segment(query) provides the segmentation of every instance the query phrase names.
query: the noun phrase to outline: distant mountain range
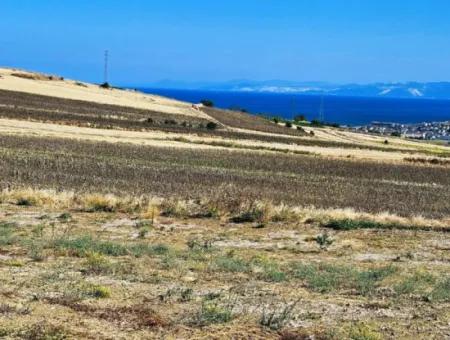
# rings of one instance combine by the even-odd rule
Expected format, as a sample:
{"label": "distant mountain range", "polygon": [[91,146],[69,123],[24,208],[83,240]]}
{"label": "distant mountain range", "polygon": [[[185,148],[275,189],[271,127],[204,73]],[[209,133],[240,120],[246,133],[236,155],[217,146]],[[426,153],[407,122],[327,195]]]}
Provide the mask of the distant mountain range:
{"label": "distant mountain range", "polygon": [[230,91],[248,92],[300,94],[317,95],[350,96],[378,97],[393,98],[417,98],[440,99],[450,99],[450,82],[429,82],[425,83],[417,82],[395,83],[352,84],[346,84],[342,85],[323,82],[298,82],[274,80],[270,81],[258,81],[240,80],[218,83],[207,83],[203,82],[191,83],[186,83],[170,81],[165,80],[151,85],[160,88],[203,90]]}

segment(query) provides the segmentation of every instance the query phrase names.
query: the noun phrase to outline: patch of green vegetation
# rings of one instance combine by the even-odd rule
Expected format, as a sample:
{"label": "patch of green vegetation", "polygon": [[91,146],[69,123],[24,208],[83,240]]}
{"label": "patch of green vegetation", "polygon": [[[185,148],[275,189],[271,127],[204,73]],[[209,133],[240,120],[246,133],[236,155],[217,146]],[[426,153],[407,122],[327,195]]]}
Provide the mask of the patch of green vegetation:
{"label": "patch of green vegetation", "polygon": [[44,245],[42,242],[36,241],[32,241],[28,243],[28,255],[33,261],[37,262],[41,262],[45,260],[46,256],[44,250]]}
{"label": "patch of green vegetation", "polygon": [[352,326],[349,331],[348,337],[352,340],[382,340],[383,336],[378,332],[373,329],[373,327],[363,323],[359,323],[357,324]]}
{"label": "patch of green vegetation", "polygon": [[58,219],[62,222],[67,222],[71,220],[72,219],[72,215],[70,213],[66,212],[61,214],[58,217]]}
{"label": "patch of green vegetation", "polygon": [[70,255],[74,256],[83,257],[87,256],[90,252],[94,252],[105,255],[114,256],[123,256],[129,254],[129,250],[125,246],[121,244],[108,241],[102,241],[95,239],[90,236],[82,236],[84,237],[72,238],[64,238],[54,241],[54,247],[59,250],[63,250],[68,251]]}
{"label": "patch of green vegetation", "polygon": [[359,270],[352,267],[327,264],[293,264],[293,276],[304,281],[309,289],[322,293],[327,293],[343,289],[354,290],[359,294],[364,295],[370,295],[382,280],[396,271],[394,267],[390,266],[366,270]]}
{"label": "patch of green vegetation", "polygon": [[0,223],[0,246],[3,246],[12,245],[18,241],[17,236],[14,235],[14,232],[17,227],[17,225],[13,223]]}
{"label": "patch of green vegetation", "polygon": [[332,220],[322,224],[322,226],[326,228],[330,228],[334,230],[343,231],[347,231],[359,229],[381,229],[392,230],[396,229],[401,230],[416,230],[429,231],[431,230],[448,232],[448,228],[444,227],[440,228],[436,227],[434,229],[430,226],[410,225],[406,225],[395,223],[383,223],[367,220],[341,219],[336,220]]}
{"label": "patch of green vegetation", "polygon": [[2,263],[10,267],[15,267],[19,268],[24,266],[24,262],[23,262],[19,260],[11,259],[12,260],[8,260]]}
{"label": "patch of green vegetation", "polygon": [[432,291],[430,295],[430,297],[432,301],[448,302],[450,301],[450,277],[448,277],[439,282],[438,282]]}
{"label": "patch of green vegetation", "polygon": [[12,330],[7,328],[1,327],[0,328],[0,337],[5,337],[11,334],[12,332]]}
{"label": "patch of green vegetation", "polygon": [[21,339],[51,340],[61,340],[70,339],[69,335],[65,329],[59,326],[55,326],[45,322],[41,322],[36,324],[26,326],[22,328],[11,333]]}
{"label": "patch of green vegetation", "polygon": [[330,246],[333,244],[334,240],[330,237],[328,233],[324,233],[319,235],[316,237],[316,242],[319,246],[321,249],[325,250]]}
{"label": "patch of green vegetation", "polygon": [[238,257],[230,256],[220,256],[215,258],[213,264],[216,270],[237,273],[241,273],[248,272],[250,268],[250,266],[248,262]]}
{"label": "patch of green vegetation", "polygon": [[101,254],[93,252],[94,253],[88,253],[84,265],[85,269],[83,270],[85,273],[94,274],[103,274],[110,273],[112,270],[113,266],[111,262],[104,256]]}
{"label": "patch of green vegetation", "polygon": [[365,220],[342,219],[338,220],[332,220],[324,224],[323,226],[334,230],[346,231],[360,229],[380,229],[380,228],[384,229],[389,227],[389,226],[376,222]]}
{"label": "patch of green vegetation", "polygon": [[95,239],[90,236],[85,236],[71,239],[67,238],[56,240],[53,245],[57,250],[67,251],[71,256],[85,257],[90,253],[94,252],[99,254],[111,256],[119,256],[132,255],[138,257],[146,255],[152,256],[153,255],[162,255],[167,253],[169,249],[166,245],[158,244],[157,245],[141,244],[125,245],[125,244],[108,241],[103,241]]}
{"label": "patch of green vegetation", "polygon": [[425,294],[425,288],[435,282],[435,278],[431,275],[427,273],[418,273],[406,278],[396,285],[394,286],[394,290],[397,295],[422,294]]}
{"label": "patch of green vegetation", "polygon": [[93,297],[98,299],[109,298],[111,295],[111,290],[107,287],[99,285],[92,285],[88,291],[87,289],[87,293]]}
{"label": "patch of green vegetation", "polygon": [[231,254],[231,255],[215,257],[212,265],[215,270],[236,273],[255,273],[257,279],[263,280],[269,282],[280,282],[288,280],[288,275],[280,269],[279,264],[263,256],[256,256],[250,260],[246,260]]}
{"label": "patch of green vegetation", "polygon": [[152,256],[156,256],[165,255],[169,253],[170,253],[171,249],[166,245],[162,244],[157,244],[153,245],[140,243],[141,244],[136,244],[132,246],[129,248],[132,255],[136,257],[141,257],[145,255]]}
{"label": "patch of green vegetation", "polygon": [[256,268],[257,275],[259,279],[269,282],[281,282],[287,280],[287,274],[281,270],[278,263],[267,258],[263,256],[257,256],[251,260],[252,267]]}
{"label": "patch of green vegetation", "polygon": [[200,240],[195,238],[188,240],[187,245],[190,251],[209,251],[213,249],[213,240],[209,239]]}
{"label": "patch of green vegetation", "polygon": [[219,305],[219,302],[215,301],[203,301],[202,305],[200,309],[194,319],[193,323],[198,326],[205,326],[213,324],[219,324],[226,323],[232,320],[233,316],[232,309],[227,306],[223,306]]}
{"label": "patch of green vegetation", "polygon": [[63,293],[61,300],[74,302],[86,299],[92,298],[99,299],[108,298],[111,296],[111,292],[110,288],[104,286],[83,281],[76,282],[71,282],[70,286],[62,287]]}

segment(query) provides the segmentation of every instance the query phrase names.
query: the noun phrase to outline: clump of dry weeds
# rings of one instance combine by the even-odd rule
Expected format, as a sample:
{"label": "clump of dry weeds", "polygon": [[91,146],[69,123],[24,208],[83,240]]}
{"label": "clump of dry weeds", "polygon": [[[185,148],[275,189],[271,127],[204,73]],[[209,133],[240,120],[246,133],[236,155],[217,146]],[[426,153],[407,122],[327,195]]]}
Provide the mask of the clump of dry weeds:
{"label": "clump of dry weeds", "polygon": [[348,220],[357,221],[363,221],[390,228],[409,229],[419,228],[430,230],[434,229],[444,231],[450,230],[450,216],[439,219],[429,219],[419,215],[408,217],[403,217],[386,212],[375,214],[358,211],[352,208],[326,209],[307,207],[289,206],[285,204],[275,204],[267,200],[260,200],[250,195],[233,195],[233,187],[221,187],[216,192],[215,196],[204,199],[192,199],[188,200],[172,198],[166,199],[143,195],[138,197],[107,194],[91,193],[87,194],[62,191],[22,188],[15,190],[3,190],[0,194],[0,203],[6,203],[19,205],[71,209],[76,209],[88,212],[113,212],[140,213],[144,218],[149,218],[153,221],[160,215],[179,218],[225,218],[235,223],[256,223],[262,225],[272,222],[318,223],[320,225],[326,225],[332,221]]}

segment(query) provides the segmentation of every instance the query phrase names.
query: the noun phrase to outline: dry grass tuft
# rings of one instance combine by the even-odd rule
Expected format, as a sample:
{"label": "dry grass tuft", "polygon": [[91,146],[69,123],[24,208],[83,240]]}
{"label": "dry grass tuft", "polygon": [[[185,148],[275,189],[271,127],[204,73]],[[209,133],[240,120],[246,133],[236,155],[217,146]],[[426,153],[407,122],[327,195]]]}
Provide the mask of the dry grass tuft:
{"label": "dry grass tuft", "polygon": [[73,203],[75,196],[73,192],[58,192],[54,190],[37,190],[30,188],[23,188],[25,189],[9,190],[7,189],[2,191],[0,194],[0,203],[7,203],[25,206],[38,206],[40,207],[45,206],[55,208],[63,208],[70,207]]}
{"label": "dry grass tuft", "polygon": [[166,199],[142,195],[138,197],[129,196],[121,197],[111,194],[101,194],[97,193],[85,194],[78,194],[71,192],[23,188],[15,190],[5,190],[0,193],[0,203],[6,203],[19,205],[71,209],[77,209],[88,212],[110,212],[141,213],[143,217],[150,219],[154,222],[159,215],[180,218],[216,218],[225,217],[236,223],[253,223],[266,224],[272,222],[282,222],[317,223],[321,225],[326,225],[332,221],[350,220],[355,221],[365,221],[387,227],[405,229],[412,229],[416,228],[450,231],[450,215],[440,219],[429,219],[419,215],[408,217],[402,217],[388,212],[373,214],[356,210],[352,208],[328,209],[320,209],[313,207],[294,207],[283,204],[274,205],[271,201],[259,200],[249,196],[234,196],[225,190],[222,194],[219,189],[216,197],[203,200],[185,200],[172,198]]}
{"label": "dry grass tuft", "polygon": [[145,204],[145,198],[137,198],[128,196],[126,197],[119,197],[114,195],[108,194],[104,195],[95,193],[91,194],[84,195],[80,197],[80,203],[83,210],[90,212],[133,212],[142,210],[142,209]]}

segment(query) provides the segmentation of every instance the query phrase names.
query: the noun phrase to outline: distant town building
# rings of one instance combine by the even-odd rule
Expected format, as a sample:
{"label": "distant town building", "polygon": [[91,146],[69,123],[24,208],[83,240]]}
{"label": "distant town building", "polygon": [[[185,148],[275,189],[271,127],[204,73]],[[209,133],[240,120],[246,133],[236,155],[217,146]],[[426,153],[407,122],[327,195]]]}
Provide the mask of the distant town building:
{"label": "distant town building", "polygon": [[373,122],[367,125],[354,128],[356,130],[360,132],[375,133],[383,135],[402,136],[406,138],[429,140],[441,140],[450,141],[450,121],[443,122],[430,122],[414,124],[404,124],[384,122]]}

